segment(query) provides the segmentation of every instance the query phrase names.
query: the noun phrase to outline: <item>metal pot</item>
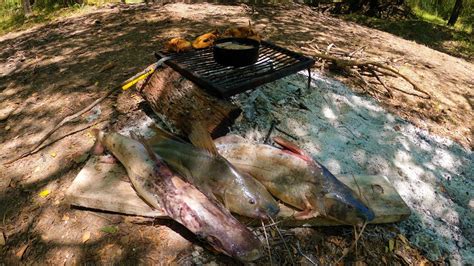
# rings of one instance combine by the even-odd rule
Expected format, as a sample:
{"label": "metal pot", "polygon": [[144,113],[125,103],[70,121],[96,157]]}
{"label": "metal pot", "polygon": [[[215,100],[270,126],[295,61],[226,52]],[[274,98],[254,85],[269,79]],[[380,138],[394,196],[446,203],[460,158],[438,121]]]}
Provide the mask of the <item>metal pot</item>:
{"label": "metal pot", "polygon": [[[237,67],[249,65],[254,64],[258,59],[260,43],[256,40],[244,38],[225,38],[214,41],[213,51],[214,59],[217,63],[227,66],[232,66]],[[226,42],[230,42],[234,44],[238,44],[247,45],[253,47],[246,49],[229,49],[221,46],[218,44],[228,43]]]}

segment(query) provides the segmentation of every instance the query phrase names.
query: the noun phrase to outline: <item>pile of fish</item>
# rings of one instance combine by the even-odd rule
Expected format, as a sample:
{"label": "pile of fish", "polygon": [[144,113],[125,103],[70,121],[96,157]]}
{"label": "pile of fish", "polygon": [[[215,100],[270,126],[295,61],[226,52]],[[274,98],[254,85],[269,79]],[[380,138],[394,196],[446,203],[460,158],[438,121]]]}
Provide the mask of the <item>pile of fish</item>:
{"label": "pile of fish", "polygon": [[181,140],[157,127],[152,127],[155,136],[147,140],[136,136],[130,138],[119,134],[96,131],[97,140],[93,150],[96,154],[101,153],[106,149],[124,165],[132,184],[138,195],[151,206],[164,212],[171,218],[185,226],[199,238],[209,243],[214,249],[244,262],[253,261],[261,256],[262,244],[256,236],[245,226],[232,216],[230,212],[252,218],[266,220],[277,216],[280,210],[276,199],[301,210],[295,214],[295,219],[305,219],[322,215],[346,224],[360,224],[374,219],[374,214],[355,194],[352,190],[339,181],[323,166],[294,144],[282,138],[274,138],[275,143],[279,144],[281,149],[269,145],[250,143],[238,136],[226,136],[214,141],[220,154],[216,155]]}

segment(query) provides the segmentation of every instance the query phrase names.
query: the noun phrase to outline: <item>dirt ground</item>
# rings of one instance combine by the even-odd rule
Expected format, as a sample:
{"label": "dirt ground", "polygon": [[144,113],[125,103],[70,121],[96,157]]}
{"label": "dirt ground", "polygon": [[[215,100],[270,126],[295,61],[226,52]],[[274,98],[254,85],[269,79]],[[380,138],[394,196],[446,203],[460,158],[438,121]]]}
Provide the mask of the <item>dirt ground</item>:
{"label": "dirt ground", "polygon": [[[304,6],[251,8],[245,5],[229,6],[206,4],[169,4],[152,6],[138,5],[129,6],[115,5],[96,9],[88,14],[56,21],[21,32],[0,36],[0,162],[4,162],[26,151],[63,117],[88,104],[105,93],[105,89],[116,85],[154,62],[153,51],[161,48],[165,40],[179,35],[193,37],[217,27],[222,29],[230,25],[246,25],[249,18],[265,38],[277,44],[299,51],[310,43],[323,49],[333,42],[337,49],[352,52],[363,46],[363,52],[357,57],[395,61],[392,65],[421,85],[433,98],[427,100],[393,91],[394,97],[389,99],[383,92],[374,94],[378,101],[388,110],[437,135],[448,137],[469,149],[474,148],[473,130],[474,64],[383,32],[320,14]],[[89,131],[83,128],[114,126],[131,119],[138,110],[139,96],[132,90],[112,96],[93,111],[60,129],[45,143],[54,142],[33,155],[6,166],[0,166],[0,264],[35,263],[62,264],[94,263],[199,264],[233,264],[237,262],[202,248],[198,240],[176,223],[169,221],[152,221],[135,217],[71,208],[63,202],[65,191],[84,164],[94,140]],[[298,228],[282,230],[287,242],[280,240],[275,231],[270,232],[273,263],[292,263],[284,246],[286,242],[295,263],[310,264],[309,259],[324,264],[337,261],[352,243],[353,235],[351,228]],[[365,264],[409,264],[426,261],[422,255],[408,243],[393,225],[369,226],[356,252],[351,251],[344,261]],[[399,78],[384,77],[385,83],[409,91],[413,90]],[[336,76],[358,89],[357,83],[342,76]],[[260,263],[269,263],[268,258],[263,258]]]}

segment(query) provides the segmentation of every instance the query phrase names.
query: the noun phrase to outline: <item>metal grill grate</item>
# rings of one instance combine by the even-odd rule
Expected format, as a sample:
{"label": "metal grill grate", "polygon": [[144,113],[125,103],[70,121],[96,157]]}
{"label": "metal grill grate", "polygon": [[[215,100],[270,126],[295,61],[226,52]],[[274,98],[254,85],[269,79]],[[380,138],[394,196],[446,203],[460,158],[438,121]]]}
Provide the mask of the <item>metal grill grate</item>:
{"label": "metal grill grate", "polygon": [[259,52],[259,59],[255,64],[242,67],[230,67],[221,65],[215,62],[213,58],[213,53],[211,48],[176,54],[164,54],[158,53],[159,57],[169,56],[169,59],[165,63],[184,76],[212,94],[222,97],[228,97],[278,79],[305,69],[309,69],[314,63],[315,60],[262,40]]}

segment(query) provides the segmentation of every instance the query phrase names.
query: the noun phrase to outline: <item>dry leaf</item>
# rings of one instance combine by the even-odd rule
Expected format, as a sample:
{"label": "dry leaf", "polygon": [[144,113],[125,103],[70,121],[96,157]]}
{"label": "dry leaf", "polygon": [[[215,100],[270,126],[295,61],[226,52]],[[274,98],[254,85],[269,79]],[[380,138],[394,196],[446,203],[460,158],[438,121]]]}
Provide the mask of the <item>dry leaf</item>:
{"label": "dry leaf", "polygon": [[3,232],[0,232],[0,246],[4,246],[6,243],[6,242]]}
{"label": "dry leaf", "polygon": [[82,239],[82,243],[84,243],[90,239],[91,233],[88,231],[87,231],[83,234]]}
{"label": "dry leaf", "polygon": [[54,159],[57,155],[57,153],[55,152],[51,152],[50,154]]}
{"label": "dry leaf", "polygon": [[390,239],[389,242],[389,252],[393,252],[395,243],[396,242],[392,239]]}
{"label": "dry leaf", "polygon": [[101,228],[101,231],[107,233],[113,234],[117,232],[118,232],[118,228],[115,226],[105,226]]}
{"label": "dry leaf", "polygon": [[398,234],[398,238],[406,245],[409,245],[409,243],[407,239],[404,235],[400,234]]}
{"label": "dry leaf", "polygon": [[28,244],[23,244],[18,250],[15,255],[17,258],[21,260],[24,254],[28,247]]}
{"label": "dry leaf", "polygon": [[44,189],[46,190],[42,190],[39,194],[39,196],[43,198],[47,197],[50,193],[51,191],[48,189]]}

